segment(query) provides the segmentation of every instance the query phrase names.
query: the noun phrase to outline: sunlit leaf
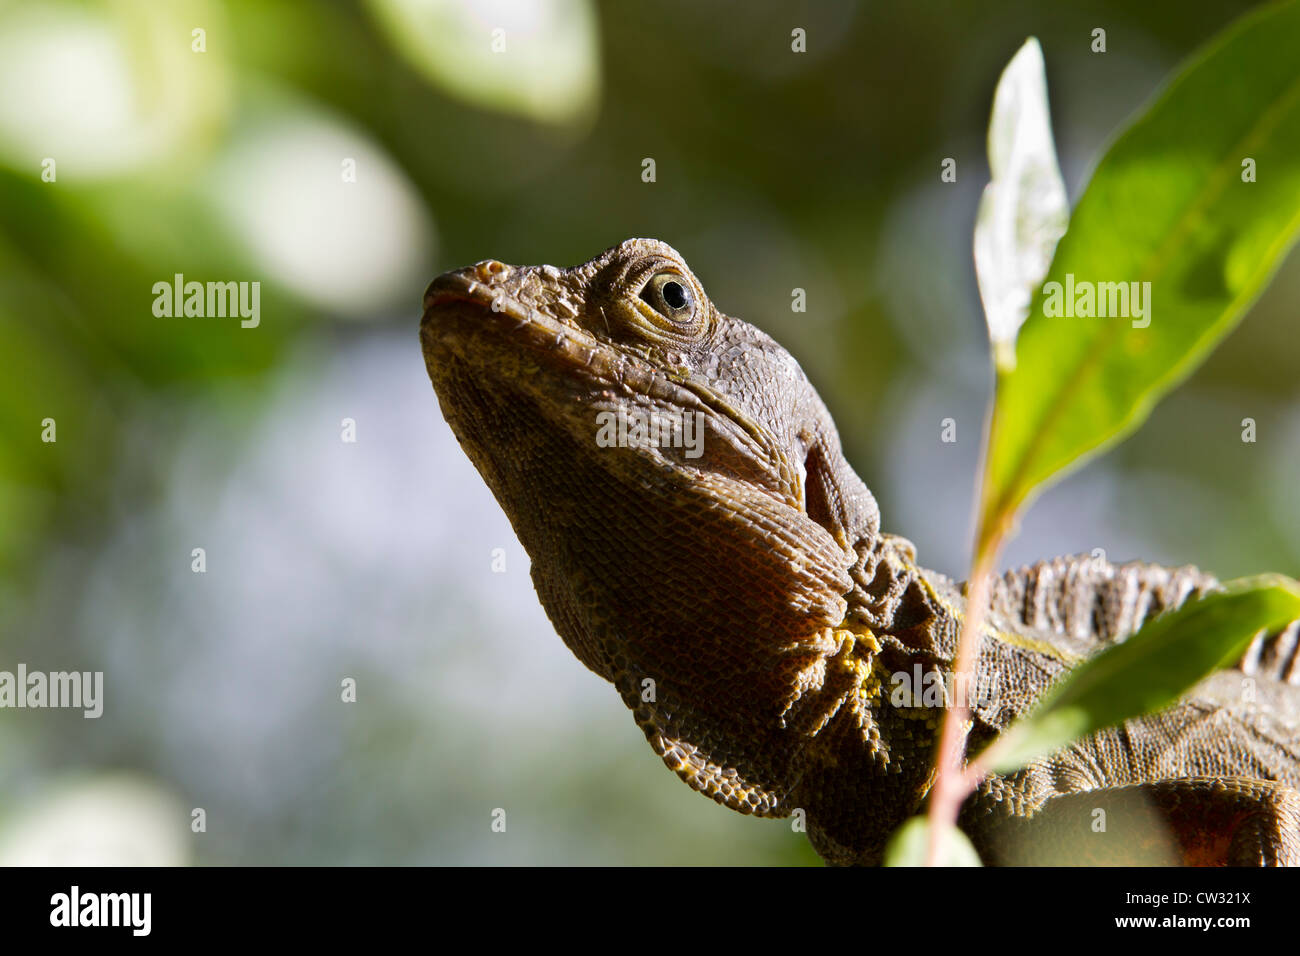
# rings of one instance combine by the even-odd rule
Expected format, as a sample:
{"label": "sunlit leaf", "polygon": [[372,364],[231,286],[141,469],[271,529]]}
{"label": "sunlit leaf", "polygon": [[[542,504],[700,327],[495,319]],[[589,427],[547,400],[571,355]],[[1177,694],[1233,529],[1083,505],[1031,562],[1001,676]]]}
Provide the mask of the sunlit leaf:
{"label": "sunlit leaf", "polygon": [[[1300,4],[1270,5],[1240,22],[1193,59],[1102,159],[1057,249],[1048,278],[1018,336],[1015,369],[1000,369],[981,512],[981,542],[987,541],[1046,482],[1137,428],[1160,397],[1190,372],[1241,317],[1274,272],[1300,227],[1300,77],[1295,54],[1300,48]],[[1093,288],[1093,311],[1104,297],[1108,318],[1052,314],[1073,305],[1084,311],[1085,288]]]}
{"label": "sunlit leaf", "polygon": [[1277,574],[1237,580],[1172,612],[1155,617],[1131,637],[1077,666],[1045,697],[1034,711],[1008,728],[980,760],[996,772],[1010,772],[1091,732],[1167,707],[1209,674],[1235,662],[1260,630],[1275,630],[1300,617],[1300,583]]}
{"label": "sunlit leaf", "polygon": [[[565,122],[593,107],[599,83],[599,52],[595,10],[587,0],[369,0],[369,6],[394,47],[431,80],[455,95],[480,106],[520,114],[546,122]],[[454,143],[455,131],[448,131],[448,143]]]}
{"label": "sunlit leaf", "polygon": [[105,774],[52,786],[36,800],[0,822],[0,866],[181,866],[189,863],[189,814],[172,793],[150,779],[132,775]]}
{"label": "sunlit leaf", "polygon": [[[926,865],[931,824],[927,817],[913,817],[904,823],[891,837],[885,849],[884,865],[902,867]],[[955,827],[949,827],[941,839],[938,865],[960,867],[978,867],[982,865],[976,852],[966,836]]]}
{"label": "sunlit leaf", "polygon": [[432,216],[406,174],[370,135],[332,114],[285,95],[265,93],[253,119],[241,125],[216,155],[203,191],[208,203],[258,268],[257,277],[278,282],[315,307],[350,318],[368,318],[385,309],[401,307],[409,297],[405,289],[420,284],[434,253],[435,228]]}
{"label": "sunlit leaf", "polygon": [[1037,39],[1029,38],[1002,73],[997,89],[988,134],[988,151],[991,179],[982,196],[974,233],[974,254],[978,283],[998,367],[1014,365],[1014,344],[1017,332],[1027,316],[1033,292],[1046,275],[1057,243],[1065,231],[1070,212],[1052,137],[1043,59]]}
{"label": "sunlit leaf", "polygon": [[93,179],[149,170],[156,175],[171,175],[184,166],[179,159],[210,146],[226,123],[233,95],[221,8],[206,0],[128,0],[89,2],[43,1],[0,4],[0,163],[33,178],[44,176],[46,182],[81,184]]}

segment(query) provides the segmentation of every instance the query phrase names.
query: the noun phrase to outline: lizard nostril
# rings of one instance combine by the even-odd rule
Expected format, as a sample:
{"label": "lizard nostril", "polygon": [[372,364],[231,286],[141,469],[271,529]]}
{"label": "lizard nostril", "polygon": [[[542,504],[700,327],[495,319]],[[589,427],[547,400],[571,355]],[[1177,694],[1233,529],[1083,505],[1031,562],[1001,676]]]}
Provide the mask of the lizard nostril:
{"label": "lizard nostril", "polygon": [[487,282],[500,275],[506,272],[508,267],[499,261],[495,260],[485,260],[478,263],[475,267],[475,271],[480,281]]}

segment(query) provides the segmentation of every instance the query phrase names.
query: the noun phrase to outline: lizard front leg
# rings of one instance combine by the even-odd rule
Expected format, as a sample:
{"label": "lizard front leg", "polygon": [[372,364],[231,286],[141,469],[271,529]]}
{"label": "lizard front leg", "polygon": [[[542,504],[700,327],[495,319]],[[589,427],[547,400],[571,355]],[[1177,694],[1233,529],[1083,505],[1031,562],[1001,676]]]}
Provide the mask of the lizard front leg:
{"label": "lizard front leg", "polygon": [[1050,798],[1030,816],[1012,816],[976,799],[962,818],[985,862],[1007,865],[1097,865],[1278,866],[1300,865],[1300,792],[1279,782],[1240,777],[1196,777],[1098,789]]}

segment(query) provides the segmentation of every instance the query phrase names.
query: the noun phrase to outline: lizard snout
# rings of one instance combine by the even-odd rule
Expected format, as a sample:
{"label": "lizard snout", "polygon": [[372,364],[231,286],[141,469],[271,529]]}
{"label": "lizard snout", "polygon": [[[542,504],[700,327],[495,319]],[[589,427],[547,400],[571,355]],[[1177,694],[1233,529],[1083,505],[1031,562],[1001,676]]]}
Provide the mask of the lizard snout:
{"label": "lizard snout", "polygon": [[457,300],[482,301],[490,300],[493,296],[495,287],[499,286],[510,273],[510,267],[496,260],[484,260],[473,265],[444,273],[435,278],[426,289],[423,303],[426,311],[444,302]]}

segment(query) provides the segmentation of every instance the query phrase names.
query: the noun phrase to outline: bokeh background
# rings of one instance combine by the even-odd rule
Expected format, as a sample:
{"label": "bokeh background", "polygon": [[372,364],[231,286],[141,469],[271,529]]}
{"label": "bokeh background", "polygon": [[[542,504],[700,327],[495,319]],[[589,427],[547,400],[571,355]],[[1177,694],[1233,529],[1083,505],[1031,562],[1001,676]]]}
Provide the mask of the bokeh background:
{"label": "bokeh background", "polygon": [[[1250,6],[1242,2],[924,3],[472,0],[10,2],[0,17],[0,669],[104,671],[104,717],[66,711],[0,710],[0,862],[170,862],[204,864],[816,863],[788,822],[744,819],[692,793],[658,763],[611,688],[579,665],[551,630],[532,592],[526,555],[439,415],[416,340],[420,295],[433,274],[484,258],[572,265],[631,235],[657,236],[682,251],[720,307],[770,331],[800,359],[837,417],[849,457],[879,498],[886,528],[913,538],[926,565],[961,578],[968,555],[971,495],[990,368],[970,249],[991,96],[1001,68],[1029,34],[1044,46],[1058,149],[1072,202],[1107,142],[1180,60]],[[1243,325],[1133,439],[1047,493],[1032,510],[1004,563],[1102,547],[1113,558],[1197,564],[1224,575],[1300,570],[1300,341],[1294,321],[1300,274],[1294,255]],[[173,277],[261,282],[261,322],[154,316],[152,285]],[[1092,28],[1107,29],[1107,53],[1090,52]],[[793,287],[807,289],[808,312],[790,312]],[[957,420],[958,442],[939,441],[943,418]],[[943,158],[957,159],[957,182],[939,181]],[[1258,442],[1241,442],[1242,418],[1257,420]],[[41,442],[42,419],[57,420],[57,443]],[[807,53],[791,52],[793,28],[806,29]],[[641,182],[643,158],[656,159],[657,182]],[[507,810],[507,832],[491,832],[493,809]],[[340,701],[346,677],[357,680],[357,702]],[[341,441],[342,419],[356,421],[356,443]],[[190,570],[196,547],[206,549],[207,572]],[[206,832],[191,832],[193,809],[206,811]]]}

